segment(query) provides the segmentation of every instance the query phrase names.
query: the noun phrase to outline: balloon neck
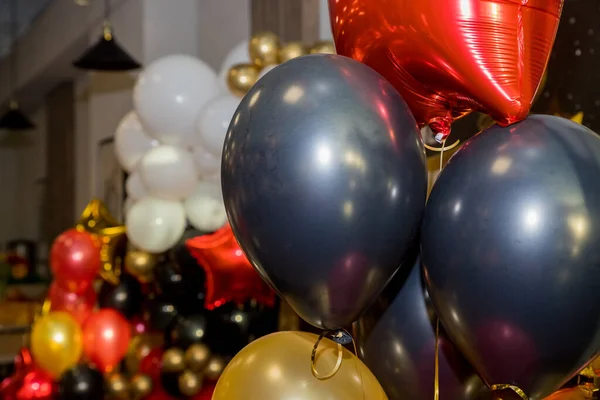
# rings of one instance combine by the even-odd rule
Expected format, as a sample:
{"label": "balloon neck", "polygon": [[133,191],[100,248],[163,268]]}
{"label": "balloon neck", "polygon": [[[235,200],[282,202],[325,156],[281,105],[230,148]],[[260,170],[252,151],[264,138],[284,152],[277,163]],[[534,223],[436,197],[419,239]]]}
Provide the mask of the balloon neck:
{"label": "balloon neck", "polygon": [[439,143],[443,143],[450,134],[451,132],[451,127],[452,119],[450,114],[445,116],[432,119],[429,124],[430,129],[434,132],[435,136],[435,140]]}
{"label": "balloon neck", "polygon": [[343,329],[331,331],[330,332],[327,336],[329,336],[332,341],[339,344],[344,345],[352,343],[353,339],[350,333]]}

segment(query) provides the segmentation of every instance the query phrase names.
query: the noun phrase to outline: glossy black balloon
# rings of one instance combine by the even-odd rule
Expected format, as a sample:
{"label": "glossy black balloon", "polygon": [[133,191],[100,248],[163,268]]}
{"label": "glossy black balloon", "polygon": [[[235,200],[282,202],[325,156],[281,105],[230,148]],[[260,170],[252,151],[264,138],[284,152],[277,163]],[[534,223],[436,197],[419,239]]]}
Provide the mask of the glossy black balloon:
{"label": "glossy black balloon", "polygon": [[280,293],[302,318],[317,327],[331,329],[348,326],[373,302],[404,258],[418,231],[426,198],[427,182],[424,147],[414,119],[404,100],[386,80],[370,68],[349,58],[333,55],[313,55],[294,59],[279,66],[260,79],[244,98],[234,115],[225,140],[222,165],[222,189],[230,223],[242,248],[262,276]]}
{"label": "glossy black balloon", "polygon": [[587,128],[563,118],[537,115],[505,128],[495,126],[472,138],[452,158],[440,175],[429,198],[422,229],[422,256],[428,290],[437,311],[453,341],[488,384],[515,384],[533,400],[542,399],[556,390],[590,360],[600,347],[600,315],[596,306],[600,289],[600,138]]}
{"label": "glossy black balloon", "polygon": [[104,400],[104,382],[103,375],[97,370],[92,368],[86,364],[79,364],[65,372],[61,377],[59,383],[59,400]]}
{"label": "glossy black balloon", "polygon": [[170,326],[171,326],[179,314],[175,305],[167,300],[159,297],[148,303],[147,318],[149,324],[152,330],[157,332],[164,331]]}
{"label": "glossy black balloon", "polygon": [[[423,399],[434,399],[436,324],[437,318],[429,303],[421,275],[420,261],[416,261],[413,267],[400,270],[386,288],[379,298],[355,324],[355,330],[360,356],[381,384],[390,400]],[[450,341],[441,328],[439,340],[439,391],[441,399],[450,400],[488,400],[494,397],[474,370]]]}
{"label": "glossy black balloon", "polygon": [[143,299],[141,286],[138,280],[131,276],[127,275],[121,276],[119,284],[113,285],[107,282],[103,283],[98,296],[98,303],[100,308],[111,308],[116,310],[123,314],[126,318],[130,318],[139,313],[140,313]]}
{"label": "glossy black balloon", "polygon": [[209,317],[209,329],[205,341],[210,348],[212,352],[225,356],[234,356],[250,342],[250,331],[253,315],[247,310],[243,308],[237,307],[232,303],[228,303],[210,312]]}
{"label": "glossy black balloon", "polygon": [[167,331],[165,335],[165,343],[166,347],[177,347],[185,350],[186,349],[193,344],[202,342],[206,340],[207,332],[209,326],[207,317],[203,314],[195,314],[197,315],[185,316],[178,316],[173,322],[171,326]]}

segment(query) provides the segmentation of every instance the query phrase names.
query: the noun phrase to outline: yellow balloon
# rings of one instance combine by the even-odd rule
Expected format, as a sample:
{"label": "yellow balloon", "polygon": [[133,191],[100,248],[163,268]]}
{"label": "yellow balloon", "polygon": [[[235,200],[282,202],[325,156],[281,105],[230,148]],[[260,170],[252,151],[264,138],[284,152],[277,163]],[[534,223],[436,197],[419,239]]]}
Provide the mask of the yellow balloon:
{"label": "yellow balloon", "polygon": [[311,353],[319,336],[306,332],[295,332],[289,331],[274,333],[254,341],[237,354],[224,370],[216,386],[212,400],[347,400],[383,400],[387,398],[381,386],[368,368],[352,353],[328,339],[323,339],[319,345],[315,360],[316,372],[322,376],[332,372],[338,360],[338,355],[342,356],[340,369],[329,379],[317,379],[311,370]]}
{"label": "yellow balloon", "polygon": [[76,364],[80,358],[82,353],[82,335],[81,330],[76,320],[67,313],[63,312],[50,312],[49,314],[40,318],[33,324],[31,336],[31,351],[37,365],[57,379],[62,373]]}
{"label": "yellow balloon", "polygon": [[233,94],[237,96],[244,96],[257,81],[260,71],[259,67],[253,64],[236,64],[228,71],[227,82],[228,87]]}
{"label": "yellow balloon", "polygon": [[290,60],[307,54],[307,50],[302,42],[291,42],[282,46],[279,51],[278,59],[279,63],[282,63]]}
{"label": "yellow balloon", "polygon": [[310,48],[310,54],[336,54],[335,46],[333,42],[331,41],[320,41],[316,43]]}
{"label": "yellow balloon", "polygon": [[278,63],[278,54],[280,46],[280,40],[278,36],[271,32],[259,32],[261,33],[254,34],[250,40],[249,45],[249,53],[251,61],[258,66],[261,67]]}

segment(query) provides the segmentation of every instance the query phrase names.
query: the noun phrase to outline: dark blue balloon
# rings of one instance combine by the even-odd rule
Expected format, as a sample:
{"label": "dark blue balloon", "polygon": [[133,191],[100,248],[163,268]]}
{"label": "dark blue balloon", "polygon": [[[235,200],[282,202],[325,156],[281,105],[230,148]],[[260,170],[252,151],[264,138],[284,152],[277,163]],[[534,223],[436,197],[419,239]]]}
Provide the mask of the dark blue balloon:
{"label": "dark blue balloon", "polygon": [[505,128],[495,126],[469,140],[451,159],[435,184],[427,206],[422,229],[422,257],[428,289],[433,303],[451,338],[488,384],[510,384],[518,386],[533,400],[542,399],[556,390],[590,360],[600,350],[600,315],[598,308],[600,283],[600,138],[583,126],[562,118],[537,115]]}

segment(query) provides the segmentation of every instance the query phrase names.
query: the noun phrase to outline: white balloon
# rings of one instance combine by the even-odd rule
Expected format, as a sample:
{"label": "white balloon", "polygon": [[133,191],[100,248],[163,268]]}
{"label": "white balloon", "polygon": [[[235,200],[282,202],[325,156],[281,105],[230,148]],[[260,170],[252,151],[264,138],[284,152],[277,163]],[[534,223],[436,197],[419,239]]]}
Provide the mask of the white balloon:
{"label": "white balloon", "polygon": [[220,172],[221,166],[221,158],[216,156],[209,152],[201,146],[197,146],[192,149],[192,155],[194,159],[195,164],[199,173],[202,177],[214,174]]}
{"label": "white balloon", "polygon": [[120,121],[115,134],[115,150],[116,156],[122,168],[131,173],[139,161],[144,154],[151,149],[159,145],[158,140],[150,137],[145,131],[135,111],[131,111]]}
{"label": "white balloon", "polygon": [[140,200],[148,195],[148,190],[142,180],[139,171],[135,170],[128,176],[125,183],[126,193],[128,197],[134,200]]}
{"label": "white balloon", "polygon": [[146,197],[133,205],[127,213],[126,218],[127,235],[129,240],[137,247],[142,250],[152,253],[161,253],[173,247],[179,240],[185,231],[186,223],[185,210],[180,202],[172,201],[150,197]]}
{"label": "white balloon", "polygon": [[201,140],[202,146],[212,154],[219,157],[221,156],[227,130],[230,122],[241,100],[231,94],[227,94],[214,99],[203,108],[199,115],[197,126],[197,130]]}
{"label": "white balloon", "polygon": [[224,225],[227,219],[224,203],[219,185],[208,182],[200,182],[197,187],[195,192],[184,201],[184,207],[190,224],[200,231],[209,232],[215,231]]}
{"label": "white balloon", "polygon": [[278,66],[276,65],[267,65],[261,70],[259,74],[258,79],[259,80],[272,70]]}
{"label": "white balloon", "polygon": [[134,90],[134,102],[135,108],[144,126],[148,129],[148,133],[165,144],[191,146],[197,143],[197,138],[195,132],[195,125],[199,112],[208,101],[218,95],[221,91],[217,82],[215,73],[205,62],[188,55],[170,55],[153,62],[142,71],[136,83]]}
{"label": "white balloon", "polygon": [[198,176],[192,155],[189,151],[175,146],[165,145],[161,145],[151,150],[143,157],[138,166],[141,179],[148,191],[149,195],[165,199],[178,201],[187,197],[193,192],[198,180]]}
{"label": "white balloon", "polygon": [[223,92],[229,92],[229,89],[227,87],[227,76],[229,69],[233,66],[237,64],[250,63],[249,46],[249,40],[244,40],[236,45],[228,54],[225,58],[221,65],[218,76],[218,82]]}
{"label": "white balloon", "polygon": [[213,174],[204,176],[202,177],[203,181],[204,181],[216,184],[220,187],[221,183],[221,175],[220,171]]}
{"label": "white balloon", "polygon": [[126,197],[123,206],[124,214],[127,215],[129,211],[133,206],[138,201],[130,197]]}

